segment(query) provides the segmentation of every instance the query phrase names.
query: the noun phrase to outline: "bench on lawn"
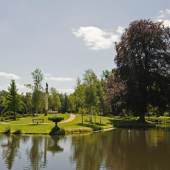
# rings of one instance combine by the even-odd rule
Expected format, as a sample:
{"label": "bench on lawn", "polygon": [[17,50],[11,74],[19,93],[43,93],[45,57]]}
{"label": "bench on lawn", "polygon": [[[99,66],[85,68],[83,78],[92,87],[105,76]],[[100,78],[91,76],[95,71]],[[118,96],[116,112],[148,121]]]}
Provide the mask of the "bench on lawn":
{"label": "bench on lawn", "polygon": [[44,119],[32,119],[32,123],[35,124],[39,124],[44,123]]}

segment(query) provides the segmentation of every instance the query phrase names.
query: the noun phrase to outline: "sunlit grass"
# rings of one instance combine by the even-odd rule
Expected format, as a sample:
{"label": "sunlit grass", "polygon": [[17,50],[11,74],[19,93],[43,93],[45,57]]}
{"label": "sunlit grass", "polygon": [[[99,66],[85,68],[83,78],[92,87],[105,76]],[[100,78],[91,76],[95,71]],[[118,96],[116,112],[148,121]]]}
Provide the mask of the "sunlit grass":
{"label": "sunlit grass", "polygon": [[106,129],[111,128],[113,127],[112,123],[112,119],[111,117],[107,117],[103,116],[101,118],[101,123],[100,120],[100,116],[93,116],[92,120],[94,121],[91,124],[90,119],[90,115],[85,115],[83,118],[83,125],[82,122],[82,118],[80,114],[77,114],[75,119],[73,121],[66,123],[60,123],[59,126],[64,129],[65,129],[66,133],[69,132],[67,133],[81,132],[79,133],[84,132],[90,132],[94,130],[96,130],[100,128],[101,129]]}
{"label": "sunlit grass", "polygon": [[[21,118],[18,118],[16,121],[0,122],[0,132],[2,133],[6,131],[8,129],[10,129],[11,133],[13,133],[16,131],[20,130],[22,132],[20,133],[35,134],[49,134],[49,133],[54,126],[55,124],[47,119],[49,118],[47,117],[52,116],[54,115],[51,115],[45,116],[42,114],[34,117],[30,116]],[[92,123],[89,121],[90,117],[89,115],[84,115],[84,122],[82,125],[82,118],[80,114],[76,114],[76,115],[75,119],[70,122],[64,123],[59,123],[59,127],[60,127],[65,130],[66,133],[76,133],[91,132],[96,129],[103,129],[112,128],[112,123],[111,119],[113,118],[102,116],[100,120],[100,116],[93,116],[93,123]],[[32,124],[32,119],[44,119],[44,124]],[[64,117],[64,121],[65,120],[69,118],[69,114],[58,114],[56,115]],[[101,123],[100,121],[101,119]]]}
{"label": "sunlit grass", "polygon": [[[42,114],[34,117],[30,116],[21,118],[18,118],[16,121],[0,122],[0,132],[2,133],[8,129],[10,129],[12,133],[18,130],[19,130],[23,133],[32,134],[49,134],[49,133],[54,125],[56,125],[52,122],[48,120],[48,117],[53,115],[45,116]],[[44,124],[34,124],[32,123],[32,119],[44,119]],[[69,118],[69,114],[56,114],[63,117],[65,118],[63,119],[67,119]]]}
{"label": "sunlit grass", "polygon": [[[76,115],[75,119],[69,122],[61,123],[60,121],[59,126],[59,127],[65,130],[66,134],[75,133],[83,133],[95,131],[99,130],[103,130],[113,128],[113,123],[116,127],[115,123],[124,124],[122,125],[126,124],[128,127],[135,123],[138,118],[139,117],[127,116],[98,116],[93,115],[92,118],[92,123],[90,120],[91,115],[84,115],[83,118],[83,125],[82,122],[82,118],[80,114],[74,114]],[[29,116],[21,118],[17,118],[17,120],[16,121],[12,121],[0,122],[0,133],[4,132],[8,129],[10,129],[11,133],[13,133],[18,130],[22,133],[31,134],[48,134],[55,125],[53,122],[48,120],[49,116],[54,116],[52,113],[47,116],[44,116],[44,114],[40,114],[40,115],[33,117],[34,116]],[[170,118],[168,117],[163,116],[159,117],[151,116],[153,117],[146,117],[146,120],[157,125],[159,127],[170,127]],[[44,119],[44,124],[34,124],[32,123],[32,119]],[[56,115],[61,116],[66,120],[68,119],[70,115],[68,114],[58,114]]]}

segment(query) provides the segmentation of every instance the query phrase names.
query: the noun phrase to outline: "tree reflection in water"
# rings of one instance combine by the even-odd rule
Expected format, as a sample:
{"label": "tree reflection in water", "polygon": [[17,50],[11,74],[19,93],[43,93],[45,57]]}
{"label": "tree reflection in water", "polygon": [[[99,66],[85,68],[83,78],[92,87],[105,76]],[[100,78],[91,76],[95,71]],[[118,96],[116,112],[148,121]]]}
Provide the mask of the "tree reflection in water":
{"label": "tree reflection in water", "polygon": [[[58,144],[60,138],[56,137],[40,136],[23,136],[12,135],[8,136],[3,136],[3,142],[1,145],[3,158],[7,167],[9,170],[13,168],[13,164],[15,160],[15,159],[18,155],[16,154],[18,153],[20,149],[20,145],[21,141],[27,145],[32,147],[30,147],[26,148],[26,153],[28,161],[31,164],[27,166],[29,167],[25,167],[25,169],[37,170],[47,167],[48,159],[48,152],[52,153],[53,155],[58,152],[62,152],[64,150]],[[5,141],[4,139],[5,137]]]}
{"label": "tree reflection in water", "polygon": [[[118,129],[111,132],[98,133],[90,135],[65,137],[63,141],[63,138],[44,136],[20,136],[12,135],[8,136],[0,135],[0,169],[7,170],[20,170],[24,169],[31,170],[47,169],[49,170],[58,169],[63,170],[67,169],[71,170],[75,169],[80,170],[101,170],[99,169],[115,170],[165,170],[169,169],[170,155],[170,132],[163,130],[126,130]],[[59,145],[61,140],[62,147]]]}
{"label": "tree reflection in water", "polygon": [[133,170],[167,170],[169,166],[170,156],[170,146],[169,141],[170,137],[170,133],[165,131],[160,130],[151,130],[147,131],[141,130],[114,130],[116,131],[103,133],[87,136],[73,137],[72,142],[72,147],[73,153],[72,160],[76,162],[76,170],[99,170],[103,168],[111,170],[109,169]]}
{"label": "tree reflection in water", "polygon": [[11,135],[13,136],[7,136],[6,135],[7,139],[6,143],[2,144],[1,146],[3,150],[3,159],[4,159],[8,169],[10,169],[8,170],[12,169],[13,163],[19,148],[20,144],[20,137],[15,135]]}
{"label": "tree reflection in water", "polygon": [[58,144],[60,138],[56,137],[35,136],[33,137],[32,138],[32,148],[30,150],[30,159],[32,170],[37,170],[41,168],[42,166],[43,168],[47,167],[47,162],[48,164],[47,157],[47,151],[52,153],[54,154],[58,152],[62,152],[64,150]]}

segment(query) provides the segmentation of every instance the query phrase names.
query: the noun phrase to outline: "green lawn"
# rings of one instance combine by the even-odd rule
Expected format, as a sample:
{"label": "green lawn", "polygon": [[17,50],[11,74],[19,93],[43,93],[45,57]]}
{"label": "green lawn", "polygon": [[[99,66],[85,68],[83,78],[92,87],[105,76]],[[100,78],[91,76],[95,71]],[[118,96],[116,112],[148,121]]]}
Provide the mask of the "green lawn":
{"label": "green lawn", "polygon": [[[137,127],[138,125],[136,120],[138,119],[137,117],[127,116],[102,116],[101,119],[101,125],[100,122],[100,116],[93,116],[93,123],[90,123],[90,116],[88,115],[84,115],[84,122],[82,125],[82,119],[80,114],[76,114],[76,118],[70,122],[64,123],[59,123],[59,127],[65,130],[66,134],[77,133],[83,133],[101,130],[106,130],[112,128],[113,128],[113,123],[115,127],[119,127],[119,125],[123,127],[129,127],[133,126]],[[47,119],[50,116],[54,116],[51,114],[47,115],[49,116],[45,116],[42,114],[40,115],[34,117],[30,116],[29,116],[21,118],[17,118],[17,120],[15,121],[8,121],[0,122],[0,133],[4,133],[7,129],[10,129],[11,133],[15,133],[15,131],[21,131],[21,133],[30,134],[49,134],[49,133],[54,126],[55,124]],[[159,117],[152,116],[154,117],[146,117],[146,121],[150,122],[158,127],[163,127],[170,128],[170,117],[161,116]],[[37,124],[32,124],[32,120],[33,118],[38,119],[44,119],[44,124],[40,124],[36,125]],[[66,120],[68,119],[70,115],[68,114],[58,114],[56,115],[61,116]]]}
{"label": "green lawn", "polygon": [[[48,116],[44,116],[43,114],[38,116],[33,117],[31,116],[20,118],[19,118],[15,121],[0,122],[0,133],[2,133],[8,129],[10,129],[12,133],[18,130],[19,130],[23,133],[32,134],[48,134],[54,125],[54,123],[48,120]],[[42,124],[36,125],[32,124],[32,119],[44,119],[44,123],[46,124]],[[65,118],[63,119],[67,119],[69,118],[69,114],[56,114],[63,117]]]}
{"label": "green lawn", "polygon": [[[21,118],[19,118],[15,121],[0,122],[0,133],[2,133],[9,129],[11,130],[11,133],[15,133],[14,132],[19,130],[23,133],[30,134],[49,134],[49,133],[54,126],[54,125],[55,124],[48,120],[48,116],[44,116],[43,114],[35,117],[30,116]],[[91,132],[94,130],[96,130],[112,128],[112,122],[110,117],[106,117],[102,116],[100,125],[100,117],[98,116],[96,116],[96,124],[93,123],[93,124],[89,122],[89,116],[84,116],[84,124],[81,123],[81,115],[77,114],[75,119],[73,121],[65,123],[59,123],[59,126],[65,130],[66,134],[74,133],[78,133]],[[33,118],[38,119],[44,119],[44,123],[46,124],[40,124],[36,125],[32,124],[32,120]],[[65,120],[69,118],[69,114],[56,114],[65,118],[63,119]],[[93,122],[95,121],[93,116]]]}
{"label": "green lawn", "polygon": [[89,121],[89,117],[90,119],[89,115],[85,115],[83,119],[84,119],[84,123],[82,125],[82,119],[80,114],[77,114],[75,119],[72,121],[67,123],[63,123],[59,124],[60,127],[64,129],[66,133],[75,133],[92,132],[94,130],[108,129],[113,127],[112,123],[112,119],[111,117],[107,117],[103,116],[101,118],[101,125],[100,122],[100,116],[96,116],[96,123],[94,123],[95,121],[95,116],[93,116],[93,123],[90,123]]}

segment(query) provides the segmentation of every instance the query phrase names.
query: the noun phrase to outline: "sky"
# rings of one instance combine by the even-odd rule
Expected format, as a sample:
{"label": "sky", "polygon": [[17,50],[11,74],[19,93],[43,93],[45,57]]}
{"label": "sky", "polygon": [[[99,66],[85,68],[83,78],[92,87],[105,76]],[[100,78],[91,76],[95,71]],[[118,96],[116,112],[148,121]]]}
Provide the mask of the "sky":
{"label": "sky", "polygon": [[166,26],[170,26],[170,0],[94,0],[11,0],[0,0],[0,89],[7,89],[11,79],[15,79],[16,81],[19,92],[25,92],[28,90],[24,85],[32,82],[31,72],[37,68],[41,69],[44,75],[44,79],[43,86],[47,81],[50,87],[55,87],[59,92],[68,93],[73,92],[76,82],[77,77],[83,78],[82,77],[86,69],[93,69],[98,76],[101,76],[103,70],[111,70],[114,66],[114,59],[115,53],[114,44],[119,41],[121,35],[130,22],[140,19],[151,19],[155,21],[162,21]]}

